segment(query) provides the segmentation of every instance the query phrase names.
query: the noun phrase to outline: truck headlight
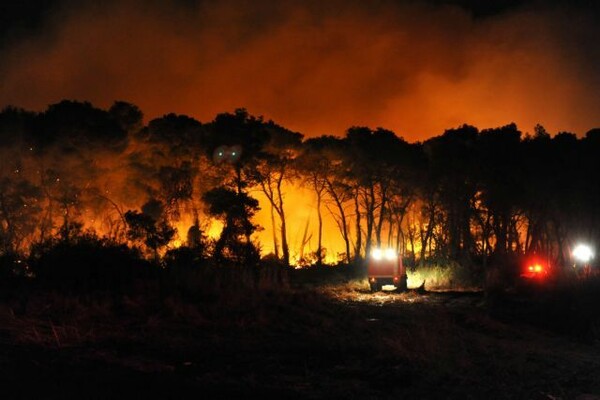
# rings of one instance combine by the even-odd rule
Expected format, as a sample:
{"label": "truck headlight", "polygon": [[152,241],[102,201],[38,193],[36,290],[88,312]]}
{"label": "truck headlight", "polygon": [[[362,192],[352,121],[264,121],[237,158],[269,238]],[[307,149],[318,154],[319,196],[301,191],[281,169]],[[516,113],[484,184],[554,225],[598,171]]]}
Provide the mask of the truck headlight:
{"label": "truck headlight", "polygon": [[378,249],[373,249],[371,253],[372,258],[376,260],[381,260],[383,257],[383,252],[382,250],[377,248]]}
{"label": "truck headlight", "polygon": [[390,248],[386,249],[374,248],[371,252],[371,257],[375,260],[379,261],[384,259],[389,261],[397,259],[398,256],[396,251],[394,249]]}
{"label": "truck headlight", "polygon": [[385,258],[388,260],[395,260],[397,257],[397,255],[394,249],[393,249],[390,248],[385,250]]}

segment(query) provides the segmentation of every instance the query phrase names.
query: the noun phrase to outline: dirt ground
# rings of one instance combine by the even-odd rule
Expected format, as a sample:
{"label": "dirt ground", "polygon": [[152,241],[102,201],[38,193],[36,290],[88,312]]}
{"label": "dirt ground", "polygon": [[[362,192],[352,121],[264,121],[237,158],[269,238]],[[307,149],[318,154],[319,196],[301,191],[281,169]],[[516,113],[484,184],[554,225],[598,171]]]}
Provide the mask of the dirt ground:
{"label": "dirt ground", "polygon": [[600,344],[533,326],[524,321],[491,314],[483,292],[418,293],[414,291],[400,294],[387,292],[373,294],[359,287],[331,286],[312,290],[243,294],[233,299],[214,298],[193,302],[170,298],[149,301],[131,297],[119,302],[70,300],[52,296],[31,300],[25,313],[12,303],[0,305],[0,390],[3,398],[117,398],[128,396],[139,398],[181,398],[188,394],[203,398],[315,398],[524,399],[600,399]]}

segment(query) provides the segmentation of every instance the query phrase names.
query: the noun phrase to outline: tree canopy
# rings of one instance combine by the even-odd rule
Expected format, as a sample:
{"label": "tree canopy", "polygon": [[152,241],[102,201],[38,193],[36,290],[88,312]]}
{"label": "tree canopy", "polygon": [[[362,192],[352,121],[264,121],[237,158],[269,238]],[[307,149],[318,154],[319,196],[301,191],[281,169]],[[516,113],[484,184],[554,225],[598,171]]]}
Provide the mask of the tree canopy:
{"label": "tree canopy", "polygon": [[[451,260],[470,265],[485,265],[488,258],[542,251],[565,265],[571,245],[582,238],[596,243],[600,238],[600,183],[594,171],[599,170],[600,128],[590,130],[582,138],[568,132],[548,133],[540,124],[533,128],[533,134],[523,134],[515,124],[482,129],[466,124],[450,129],[421,143],[408,143],[400,135],[382,128],[350,127],[342,137],[327,135],[309,138],[241,109],[216,115],[213,121],[201,122],[185,115],[168,114],[144,124],[142,111],[133,104],[118,100],[106,111],[86,102],[64,100],[39,113],[8,107],[0,112],[0,145],[2,172],[0,183],[0,231],[2,252],[26,252],[32,244],[73,229],[91,230],[116,240],[147,249],[155,257],[184,242],[215,241],[196,246],[227,262],[249,262],[258,258],[263,244],[257,241],[256,232],[267,229],[271,232],[273,254],[284,263],[323,263],[326,257],[337,253],[337,260],[347,262],[367,256],[373,247],[395,247],[410,261]],[[299,200],[290,195],[304,189],[304,205],[315,210],[317,225],[311,229],[308,219],[301,239],[290,240],[289,216],[297,213]],[[271,223],[254,221],[259,209],[271,210]],[[333,235],[344,243],[337,249],[326,248]],[[336,229],[323,229],[328,219]]]}

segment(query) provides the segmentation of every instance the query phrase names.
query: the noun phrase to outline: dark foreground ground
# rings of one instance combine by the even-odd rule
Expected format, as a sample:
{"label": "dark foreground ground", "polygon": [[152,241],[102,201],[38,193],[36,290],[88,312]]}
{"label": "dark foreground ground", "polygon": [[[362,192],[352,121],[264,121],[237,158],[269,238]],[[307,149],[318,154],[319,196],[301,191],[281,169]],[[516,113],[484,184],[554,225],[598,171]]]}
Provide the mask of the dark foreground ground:
{"label": "dark foreground ground", "polygon": [[0,305],[0,397],[5,398],[180,398],[192,395],[197,398],[339,398],[354,399],[385,398],[600,399],[600,346],[593,336],[580,336],[571,331],[560,332],[528,324],[524,304],[515,302],[491,309],[483,293],[369,293],[362,284],[355,283],[322,288],[251,291],[186,300],[173,296],[151,298],[147,295],[85,299],[48,294],[32,296],[27,301],[11,299]]}

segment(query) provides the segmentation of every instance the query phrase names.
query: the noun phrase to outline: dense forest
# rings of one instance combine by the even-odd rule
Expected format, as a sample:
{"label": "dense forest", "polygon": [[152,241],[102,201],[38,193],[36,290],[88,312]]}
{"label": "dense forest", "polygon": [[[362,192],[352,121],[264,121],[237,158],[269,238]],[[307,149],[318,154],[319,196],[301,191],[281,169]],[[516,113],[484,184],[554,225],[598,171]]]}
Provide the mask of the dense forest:
{"label": "dense forest", "polygon": [[[116,102],[106,111],[89,103],[64,100],[39,113],[7,106],[0,114],[1,177],[0,182],[0,250],[5,268],[9,259],[14,273],[25,273],[14,266],[49,246],[89,239],[134,250],[147,259],[162,263],[183,255],[198,263],[258,265],[262,257],[283,265],[305,266],[337,263],[345,264],[366,258],[373,247],[396,247],[411,266],[427,263],[454,264],[482,270],[495,261],[530,253],[546,254],[558,267],[570,264],[570,247],[579,239],[598,243],[600,235],[600,129],[593,129],[581,137],[567,131],[551,135],[539,124],[532,134],[523,134],[515,124],[481,130],[465,124],[422,142],[409,143],[393,132],[382,128],[350,127],[343,136],[306,137],[241,109],[218,115],[207,124],[184,115],[169,114],[144,123],[142,111],[132,103]],[[290,227],[290,216],[299,212],[299,197],[315,214],[315,224]],[[304,229],[301,242],[292,246],[289,239],[290,229]],[[270,218],[258,222],[255,217],[261,208]],[[336,249],[323,245],[328,240],[340,244]]]}

